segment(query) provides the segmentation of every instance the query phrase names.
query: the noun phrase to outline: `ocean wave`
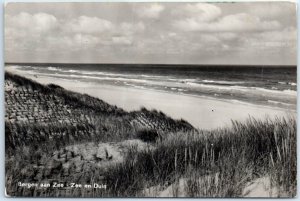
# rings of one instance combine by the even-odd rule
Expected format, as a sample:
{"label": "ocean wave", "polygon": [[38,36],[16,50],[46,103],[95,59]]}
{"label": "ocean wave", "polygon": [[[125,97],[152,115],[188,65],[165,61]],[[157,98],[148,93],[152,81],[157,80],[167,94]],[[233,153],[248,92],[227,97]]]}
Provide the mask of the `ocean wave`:
{"label": "ocean wave", "polygon": [[297,91],[286,89],[288,90],[281,90],[269,89],[258,87],[248,87],[238,86],[234,86],[229,88],[233,88],[233,87],[237,89],[246,91],[246,90],[250,91],[253,90],[251,91],[262,92],[271,94],[275,94],[288,95],[297,96]]}
{"label": "ocean wave", "polygon": [[[139,75],[139,76],[147,78],[158,78],[169,79],[167,78],[171,79],[173,78],[169,78],[170,76],[156,75],[150,75],[143,74]],[[134,75],[136,75],[135,73]]]}
{"label": "ocean wave", "polygon": [[[96,75],[103,76],[120,77],[137,77],[137,75],[133,74],[126,74],[114,73],[108,72],[90,71],[80,70],[76,70],[70,69],[72,70],[66,70],[54,67],[47,67],[48,70],[52,71],[56,71],[62,73],[74,73],[78,75]],[[148,76],[149,78],[152,77],[159,77],[157,76]],[[144,77],[146,77],[145,74]]]}
{"label": "ocean wave", "polygon": [[[200,84],[192,82],[188,82],[184,83],[186,84],[193,87],[202,87],[205,85],[201,84]],[[207,84],[207,86],[208,86],[208,85]]]}
{"label": "ocean wave", "polygon": [[67,76],[78,78],[92,79],[101,80],[108,80],[128,82],[134,82],[145,83],[148,81],[146,80],[134,79],[126,78],[116,77],[118,78],[110,77],[100,77],[94,76],[78,75],[69,75]]}
{"label": "ocean wave", "polygon": [[[55,71],[63,73],[76,73],[83,74],[84,71],[76,70],[71,70],[73,69],[69,70],[66,70],[55,67],[47,67],[47,70],[51,71]],[[95,72],[94,72],[90,74],[95,74]]]}
{"label": "ocean wave", "polygon": [[150,81],[137,79],[123,78],[103,77],[92,76],[82,75],[77,75],[71,74],[73,75],[56,74],[37,73],[36,73],[33,74],[45,76],[50,76],[68,78],[83,79],[87,79],[102,80],[117,81],[128,82],[145,83]]}
{"label": "ocean wave", "polygon": [[70,70],[67,72],[74,73],[79,71],[74,70]]}
{"label": "ocean wave", "polygon": [[289,94],[296,96],[297,96],[297,91],[292,90],[288,89],[287,90],[283,90],[284,93]]}
{"label": "ocean wave", "polygon": [[219,85],[207,84],[203,84],[191,82],[187,82],[186,84],[192,87],[197,88],[201,88],[212,89],[219,90],[230,91],[234,90],[245,91],[249,90],[249,87],[237,86],[225,86]]}
{"label": "ocean wave", "polygon": [[125,74],[115,73],[105,72],[93,71],[75,70],[72,69],[68,70],[62,69],[55,67],[47,67],[47,70],[51,71],[55,71],[59,73],[73,73],[70,75],[67,76],[73,76],[72,74],[74,74],[79,75],[77,76],[92,75],[106,76],[117,77],[134,77],[134,75],[132,74]]}
{"label": "ocean wave", "polygon": [[221,90],[226,91],[230,91],[234,90],[237,91],[241,91],[249,93],[260,93],[262,92],[272,94],[277,94],[286,95],[297,96],[297,91],[286,89],[288,90],[281,90],[267,89],[258,87],[254,87],[236,86],[238,85],[230,86],[211,85],[205,84],[200,84],[192,82],[187,82],[188,85],[197,88],[205,88]]}
{"label": "ocean wave", "polygon": [[243,91],[249,91],[250,88],[251,90],[251,88],[243,86],[236,86],[238,85],[229,86],[210,84],[197,83],[193,82],[186,82],[186,84],[192,87],[197,88],[206,88],[219,90],[230,91],[234,90]]}
{"label": "ocean wave", "polygon": [[197,79],[187,79],[173,78],[167,78],[169,79],[165,79],[168,81],[180,83],[186,84],[187,83],[193,82],[197,82]]}
{"label": "ocean wave", "polygon": [[208,84],[225,85],[232,85],[243,84],[246,82],[240,81],[230,81],[218,80],[220,81],[214,80],[206,80],[190,79],[181,79],[169,78],[171,79],[167,79],[173,81],[178,81],[182,83],[186,83],[188,84],[192,83],[199,84]]}
{"label": "ocean wave", "polygon": [[211,80],[203,80],[200,82],[205,83],[213,83],[223,85],[221,84],[226,85],[243,84],[246,82],[240,81],[225,81],[219,80],[221,81]]}
{"label": "ocean wave", "polygon": [[294,104],[291,104],[278,101],[270,100],[267,101],[270,103],[275,104],[279,104],[287,106],[294,106]]}
{"label": "ocean wave", "polygon": [[4,67],[9,68],[13,68],[17,69],[24,68],[36,68],[38,67],[29,66],[23,65],[25,66],[13,65],[7,65]]}
{"label": "ocean wave", "polygon": [[247,105],[252,106],[256,105],[255,104],[243,101],[235,99],[229,99],[229,101],[233,103]]}
{"label": "ocean wave", "polygon": [[281,94],[288,95],[297,96],[297,91],[291,90],[290,89],[284,90],[280,91],[282,90],[273,90],[262,88],[256,87],[252,87],[250,88],[254,89],[258,91],[261,91],[267,93],[277,94]]}
{"label": "ocean wave", "polygon": [[[47,69],[52,71],[56,71],[64,73],[75,73],[79,75],[94,75],[105,76],[118,77],[135,78],[142,78],[140,79],[147,78],[145,79],[150,78],[160,79],[164,80],[169,78],[170,76],[151,75],[141,74],[142,75],[137,74],[127,73],[116,73],[101,71],[95,71],[77,70],[65,70],[58,68],[52,67],[48,67]],[[178,80],[177,78],[176,80]]]}
{"label": "ocean wave", "polygon": [[286,85],[297,86],[297,83],[291,82],[278,82],[279,84]]}
{"label": "ocean wave", "polygon": [[13,65],[6,65],[5,68],[19,69],[20,69],[21,66]]}
{"label": "ocean wave", "polygon": [[61,69],[54,67],[47,67],[48,70],[53,71],[61,71]]}
{"label": "ocean wave", "polygon": [[126,74],[112,73],[106,72],[90,71],[80,71],[80,74],[87,75],[97,75],[104,76],[119,77],[130,77],[131,75]]}
{"label": "ocean wave", "polygon": [[141,86],[134,85],[135,88],[142,89],[147,89],[145,87]]}

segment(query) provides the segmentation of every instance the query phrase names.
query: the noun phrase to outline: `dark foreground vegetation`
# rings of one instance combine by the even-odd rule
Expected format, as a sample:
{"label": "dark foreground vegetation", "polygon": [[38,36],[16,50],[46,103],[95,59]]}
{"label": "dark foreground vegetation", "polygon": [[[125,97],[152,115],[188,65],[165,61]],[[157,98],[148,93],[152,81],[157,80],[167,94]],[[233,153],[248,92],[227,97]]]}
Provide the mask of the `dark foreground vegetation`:
{"label": "dark foreground vegetation", "polygon": [[[277,192],[276,196],[291,197],[295,196],[296,190],[296,123],[294,119],[282,119],[259,121],[251,118],[245,123],[233,122],[233,127],[210,131],[186,132],[171,133],[163,137],[161,141],[156,143],[156,149],[137,152],[133,149],[132,154],[128,155],[124,163],[119,164],[112,168],[106,174],[107,182],[111,188],[110,193],[116,196],[127,195],[125,196],[138,195],[143,188],[160,185],[163,189],[164,185],[176,184],[180,178],[185,178],[186,182],[184,187],[187,196],[196,197],[241,197],[246,184],[251,181],[258,178],[267,176],[271,181],[272,186]],[[175,196],[179,193],[175,191],[171,195]]]}
{"label": "dark foreground vegetation", "polygon": [[[247,122],[232,122],[232,127],[208,131],[195,129],[187,122],[183,120],[174,120],[159,111],[149,111],[144,108],[139,111],[128,112],[92,97],[68,91],[56,85],[45,86],[19,76],[6,73],[5,90],[6,118],[5,125],[6,167],[6,190],[8,195],[14,196],[109,197],[113,196],[126,197],[162,196],[215,197],[240,197],[247,196],[245,189],[249,183],[260,178],[266,178],[271,182],[267,190],[271,196],[284,197],[294,197],[296,193],[296,120],[292,117],[288,119],[283,118],[259,120],[249,118]],[[18,182],[41,183],[69,183],[86,184],[99,183],[106,184],[107,188],[103,189],[72,188],[68,187],[60,188],[28,188],[18,186]],[[79,155],[75,148],[81,147],[98,148],[112,142],[114,147],[120,147],[122,160],[118,160],[113,150],[104,148],[103,156],[93,152],[89,160],[84,157],[90,153]],[[139,140],[145,146],[141,149],[136,145],[126,146],[120,145],[127,140]],[[81,145],[92,141],[94,144]],[[91,163],[81,161],[91,160]]]}

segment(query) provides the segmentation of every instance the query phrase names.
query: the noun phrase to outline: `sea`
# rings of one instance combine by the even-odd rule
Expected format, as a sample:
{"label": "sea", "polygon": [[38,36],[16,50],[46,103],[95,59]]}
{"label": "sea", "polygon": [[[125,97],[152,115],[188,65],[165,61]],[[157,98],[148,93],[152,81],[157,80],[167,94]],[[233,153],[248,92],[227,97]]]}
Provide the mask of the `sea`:
{"label": "sea", "polygon": [[97,85],[112,85],[139,89],[164,91],[170,93],[219,99],[234,102],[263,105],[282,108],[292,110],[296,110],[297,94],[297,70],[296,66],[240,66],[236,65],[232,66],[228,65],[169,65],[147,64],[14,64],[10,63],[5,65],[5,69],[12,69],[25,74],[30,74],[36,77],[44,77],[53,78],[53,83],[58,79],[79,81],[76,83],[87,82]]}

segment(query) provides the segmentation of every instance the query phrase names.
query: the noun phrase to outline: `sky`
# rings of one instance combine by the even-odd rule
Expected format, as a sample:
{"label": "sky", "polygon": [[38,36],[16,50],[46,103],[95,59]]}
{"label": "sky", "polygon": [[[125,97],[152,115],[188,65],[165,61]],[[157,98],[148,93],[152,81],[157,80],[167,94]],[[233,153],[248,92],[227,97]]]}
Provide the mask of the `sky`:
{"label": "sky", "polygon": [[5,62],[44,63],[141,63],[164,64],[218,64],[251,65],[296,65],[297,53],[297,20],[295,3],[287,2],[217,3],[134,3],[7,3],[5,9]]}

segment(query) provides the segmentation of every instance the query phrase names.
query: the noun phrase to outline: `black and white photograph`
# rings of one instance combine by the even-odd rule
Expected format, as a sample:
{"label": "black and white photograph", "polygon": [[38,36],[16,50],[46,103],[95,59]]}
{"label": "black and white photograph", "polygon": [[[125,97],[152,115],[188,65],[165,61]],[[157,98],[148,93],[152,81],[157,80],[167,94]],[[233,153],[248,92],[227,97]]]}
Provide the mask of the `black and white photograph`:
{"label": "black and white photograph", "polygon": [[296,196],[297,188],[297,27],[297,3],[289,1],[200,2],[22,2],[6,3],[4,9],[4,44],[5,78],[4,82],[5,112],[5,193],[7,197],[101,198],[143,197],[254,198],[291,198]]}

